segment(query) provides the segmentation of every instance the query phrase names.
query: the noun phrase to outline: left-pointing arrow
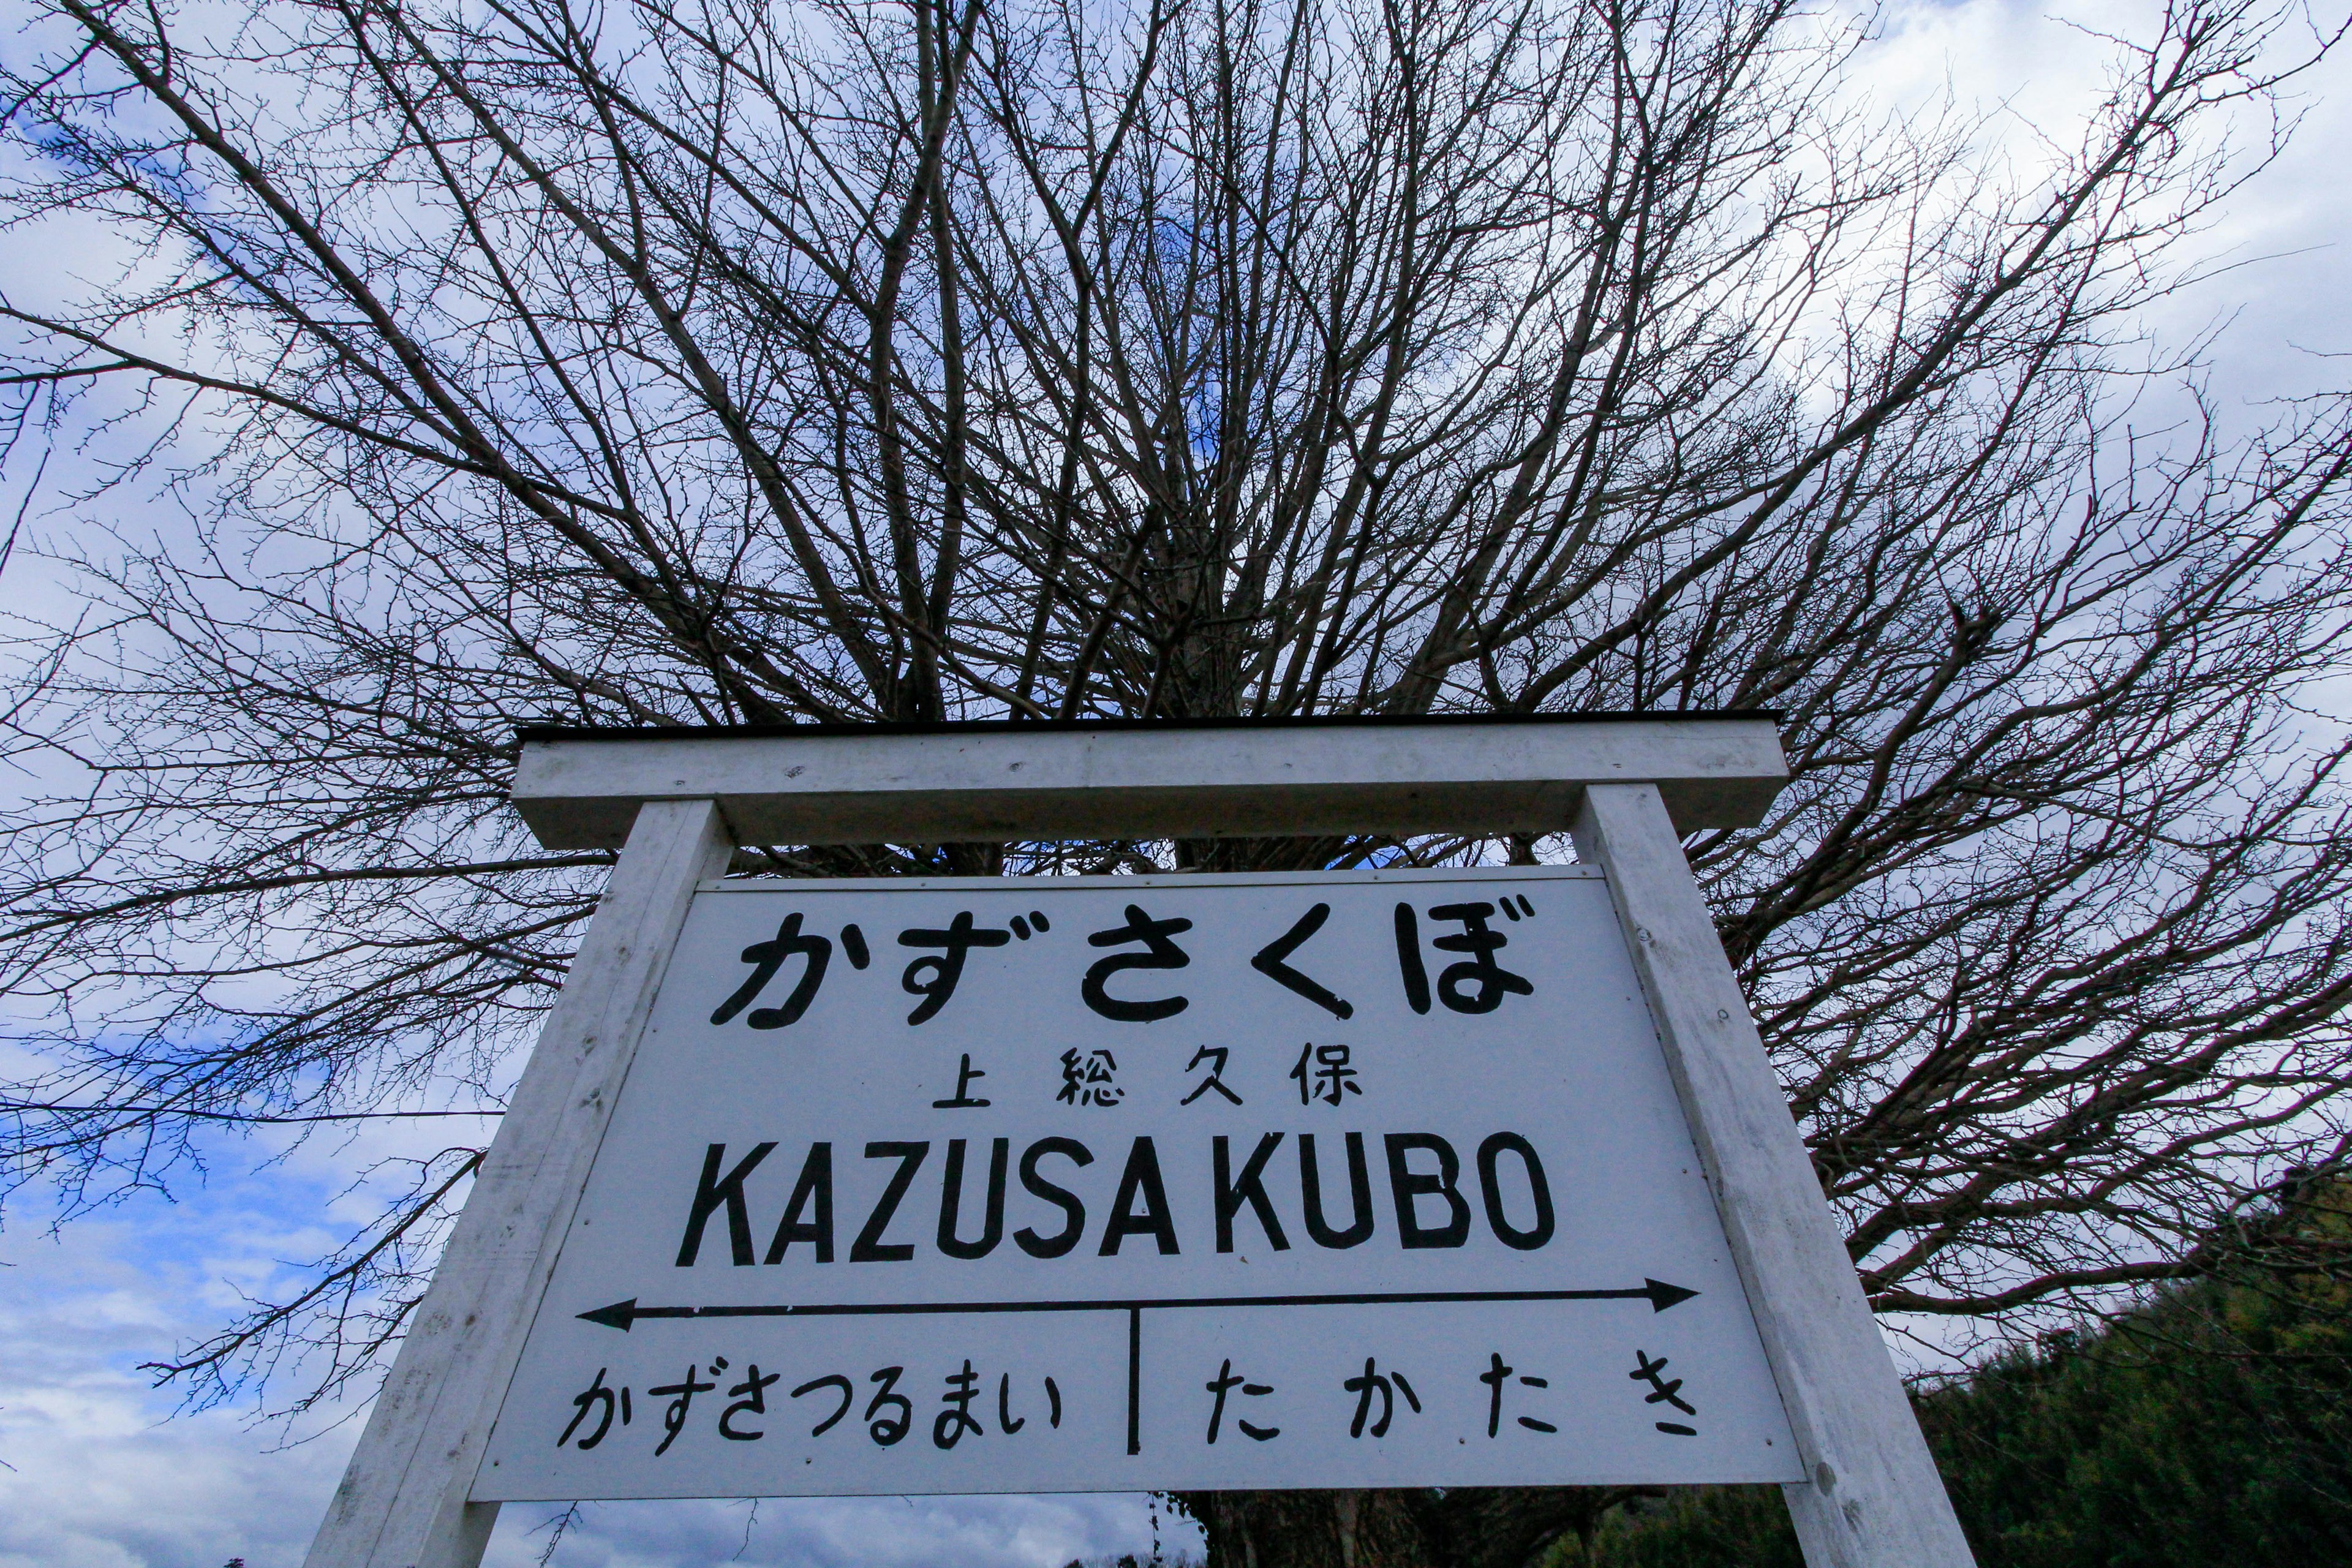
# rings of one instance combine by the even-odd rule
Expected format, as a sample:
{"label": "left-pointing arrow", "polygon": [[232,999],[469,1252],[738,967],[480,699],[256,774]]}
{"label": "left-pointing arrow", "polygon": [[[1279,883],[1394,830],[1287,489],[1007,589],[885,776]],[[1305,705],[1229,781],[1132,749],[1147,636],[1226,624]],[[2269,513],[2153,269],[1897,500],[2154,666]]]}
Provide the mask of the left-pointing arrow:
{"label": "left-pointing arrow", "polygon": [[630,1330],[636,1312],[636,1300],[633,1298],[577,1314],[578,1318],[604,1326],[616,1328],[625,1332]]}

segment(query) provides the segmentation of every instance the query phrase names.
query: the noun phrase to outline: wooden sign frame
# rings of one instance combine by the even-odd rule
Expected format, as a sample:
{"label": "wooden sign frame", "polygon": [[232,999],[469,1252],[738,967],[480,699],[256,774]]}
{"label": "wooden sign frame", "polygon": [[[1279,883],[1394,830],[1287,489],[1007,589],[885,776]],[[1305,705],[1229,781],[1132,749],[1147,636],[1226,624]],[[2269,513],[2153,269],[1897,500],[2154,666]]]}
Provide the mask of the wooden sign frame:
{"label": "wooden sign frame", "polygon": [[1703,715],[1078,724],[987,723],[744,730],[525,731],[513,801],[548,847],[619,847],[618,863],[307,1559],[308,1568],[475,1568],[499,1509],[467,1500],[484,1446],[695,889],[723,875],[737,843],[926,842],[1352,833],[1572,832],[1580,860],[1601,868],[1810,1479],[1783,1488],[1807,1561],[1814,1568],[1971,1568],[1973,1561],[1680,846],[1683,833],[1758,823],[1788,774],[1770,715]]}

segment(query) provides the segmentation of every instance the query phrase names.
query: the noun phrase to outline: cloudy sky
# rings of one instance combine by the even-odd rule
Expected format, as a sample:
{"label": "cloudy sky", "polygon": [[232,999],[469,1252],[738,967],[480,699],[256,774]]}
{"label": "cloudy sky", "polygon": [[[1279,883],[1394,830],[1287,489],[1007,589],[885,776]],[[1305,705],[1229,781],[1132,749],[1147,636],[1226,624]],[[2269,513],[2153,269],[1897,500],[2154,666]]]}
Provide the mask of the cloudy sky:
{"label": "cloudy sky", "polygon": [[[238,1411],[175,1415],[173,1399],[152,1392],[139,1364],[199,1335],[291,1276],[280,1260],[315,1257],[331,1246],[351,1171],[396,1146],[374,1141],[311,1147],[258,1172],[255,1143],[225,1144],[209,1181],[175,1187],[175,1201],[136,1200],[47,1239],[18,1215],[0,1245],[0,1568],[216,1568],[240,1555],[253,1568],[293,1568],[300,1560],[356,1435],[358,1411],[314,1424],[319,1434],[289,1447],[278,1428],[255,1428]],[[1153,1524],[1147,1500],[1127,1495],[1030,1499],[887,1499],[822,1502],[719,1503],[604,1504],[584,1510],[554,1555],[562,1568],[675,1568],[734,1563],[761,1568],[1058,1568],[1075,1559],[1150,1551]],[[501,1521],[488,1563],[515,1568],[539,1561],[553,1509],[515,1504]],[[1162,1524],[1169,1550],[1198,1542],[1179,1525]]]}
{"label": "cloudy sky", "polygon": [[[231,1317],[243,1295],[267,1295],[292,1260],[326,1251],[352,1173],[394,1145],[362,1140],[292,1150],[267,1142],[221,1142],[206,1180],[132,1200],[48,1237],[36,1204],[13,1211],[0,1237],[0,1568],[215,1568],[239,1555],[253,1568],[297,1564],[353,1441],[358,1410],[292,1445],[234,1410],[185,1415],[138,1369]],[[587,1511],[556,1549],[560,1568],[731,1563],[814,1568],[1056,1568],[1073,1559],[1150,1550],[1154,1520],[1139,1496],[785,1503],[604,1505]],[[2352,340],[2344,242],[2352,226],[2352,69],[2339,58],[2303,81],[2304,129],[2287,157],[2234,203],[2206,247],[2224,268],[2148,326],[2173,342],[2223,323],[2210,369],[2225,411],[2341,383]],[[1924,102],[1949,82],[1963,102],[2010,107],[2000,123],[2021,162],[2041,155],[2036,126],[2060,140],[2100,83],[2106,52],[2096,33],[2144,34],[2156,7],[2145,0],[2095,0],[2053,12],[2037,0],[1969,0],[1947,5],[1894,1],[1864,80],[1892,104]],[[505,1568],[537,1561],[546,1545],[550,1510],[515,1507],[501,1523],[489,1559]],[[0,258],[0,283],[40,289],[28,269],[53,262],[22,248]],[[0,510],[12,517],[29,475],[0,473]],[[9,571],[12,596],[41,592],[21,563]],[[1171,1549],[1197,1540],[1162,1522]]]}

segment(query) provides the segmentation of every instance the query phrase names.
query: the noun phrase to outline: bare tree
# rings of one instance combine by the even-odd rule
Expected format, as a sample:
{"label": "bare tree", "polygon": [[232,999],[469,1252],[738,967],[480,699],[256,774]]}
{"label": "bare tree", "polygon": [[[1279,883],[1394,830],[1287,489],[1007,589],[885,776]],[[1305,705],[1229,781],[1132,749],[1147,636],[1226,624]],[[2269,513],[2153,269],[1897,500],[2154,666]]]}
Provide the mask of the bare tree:
{"label": "bare tree", "polygon": [[[1878,1306],[2015,1324],[2207,1266],[2232,1215],[2294,1173],[2343,1163],[2352,851],[2336,750],[2307,741],[2307,689],[2342,666],[2350,421],[2334,398],[2234,435],[2136,337],[2141,312],[2190,275],[2189,239],[2276,144],[2291,13],[2251,0],[2176,0],[2126,48],[2078,152],[2007,179],[1969,121],[1870,118],[1845,89],[1857,42],[1780,0],[1202,0],[728,4],[315,0],[229,12],[57,0],[36,17],[5,73],[11,232],[89,223],[121,246],[121,270],[41,301],[4,299],[11,464],[76,445],[92,482],[54,501],[45,548],[86,607],[63,626],[16,618],[9,753],[37,784],[9,816],[0,971],[37,1069],[5,1105],[7,1170],[85,1203],[168,1176],[217,1125],[412,1113],[494,1088],[554,991],[607,858],[540,853],[502,806],[518,722],[693,723],[1772,708],[1796,775],[1768,823],[1688,845]],[[365,1373],[399,1330],[475,1153],[455,1145],[313,1281],[161,1366],[202,1401],[324,1346],[328,1390]],[[1453,1493],[1195,1498],[1222,1561],[1516,1563],[1594,1517],[1590,1495]],[[753,847],[740,874],[1327,865],[1566,853],[1556,842]],[[132,497],[177,503],[181,531],[154,540],[104,520]]]}

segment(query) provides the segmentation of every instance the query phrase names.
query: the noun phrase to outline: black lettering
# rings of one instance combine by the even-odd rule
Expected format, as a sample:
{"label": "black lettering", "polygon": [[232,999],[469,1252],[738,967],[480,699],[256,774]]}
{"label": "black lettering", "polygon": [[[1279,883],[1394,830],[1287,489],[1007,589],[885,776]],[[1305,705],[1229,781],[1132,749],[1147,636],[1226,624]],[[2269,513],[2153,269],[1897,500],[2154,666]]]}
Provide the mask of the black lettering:
{"label": "black lettering", "polygon": [[1220,1134],[1212,1141],[1215,1192],[1216,1250],[1221,1253],[1234,1252],[1233,1221],[1244,1202],[1250,1205],[1274,1250],[1287,1250],[1289,1246],[1275,1209],[1263,1184],[1263,1172],[1284,1135],[1278,1131],[1265,1133],[1242,1169],[1237,1182],[1230,1179],[1229,1139]]}
{"label": "black lettering", "polygon": [[[1155,1237],[1160,1255],[1175,1255],[1180,1251],[1152,1138],[1136,1137],[1118,1184],[1099,1251],[1101,1256],[1116,1256],[1128,1235],[1148,1235]],[[1145,1205],[1139,1213],[1133,1207],[1139,1194]]]}
{"label": "black lettering", "polygon": [[1352,1222],[1345,1231],[1333,1230],[1325,1219],[1314,1134],[1301,1134],[1298,1140],[1301,1184],[1305,1221],[1310,1237],[1325,1248],[1344,1249],[1357,1246],[1372,1236],[1375,1217],[1370,1192],[1363,1135],[1360,1132],[1347,1132],[1344,1141],[1353,1215]]}
{"label": "black lettering", "polygon": [[[871,1373],[868,1380],[880,1385],[864,1414],[873,1441],[881,1447],[890,1447],[904,1438],[911,1426],[912,1407],[908,1398],[893,1391],[904,1370],[903,1366],[890,1366]],[[885,1407],[894,1407],[898,1411],[895,1416],[878,1415]]]}
{"label": "black lettering", "polygon": [[967,1141],[956,1138],[949,1142],[937,1238],[940,1249],[950,1257],[974,1260],[986,1256],[1000,1243],[1003,1233],[1009,1148],[1008,1140],[1000,1137],[992,1142],[982,1234],[977,1242],[964,1242],[957,1236]]}
{"label": "black lettering", "polygon": [[[1468,1205],[1458,1193],[1459,1160],[1452,1146],[1444,1139],[1431,1133],[1391,1133],[1384,1140],[1402,1245],[1406,1249],[1458,1247],[1465,1243],[1471,1216]],[[1438,1227],[1423,1226],[1416,1215],[1416,1201],[1426,1196],[1442,1196],[1452,1213],[1447,1223]],[[1435,1153],[1440,1170],[1434,1174],[1412,1172],[1407,1163],[1407,1153],[1417,1149]]]}
{"label": "black lettering", "polygon": [[1025,1150],[1019,1165],[1020,1181],[1026,1191],[1062,1210],[1067,1220],[1062,1231],[1052,1237],[1042,1237],[1033,1228],[1025,1226],[1015,1233],[1014,1240],[1026,1254],[1043,1259],[1057,1258],[1070,1252],[1081,1238],[1086,1220],[1084,1205],[1075,1194],[1044,1178],[1037,1169],[1039,1162],[1047,1155],[1061,1154],[1081,1169],[1093,1163],[1094,1156],[1083,1144],[1073,1139],[1056,1136],[1041,1140]]}
{"label": "black lettering", "polygon": [[775,1146],[775,1142],[761,1142],[722,1178],[719,1174],[726,1146],[723,1142],[709,1144],[677,1257],[677,1267],[690,1267],[695,1263],[709,1218],[724,1203],[733,1261],[736,1265],[751,1265],[754,1260],[748,1212],[742,1187],[744,1180]]}
{"label": "black lettering", "polygon": [[[1519,1134],[1507,1131],[1495,1133],[1483,1142],[1476,1156],[1486,1214],[1492,1232],[1507,1246],[1518,1250],[1533,1250],[1545,1246],[1555,1233],[1555,1213],[1542,1165],[1529,1142]],[[1534,1205],[1534,1225],[1525,1232],[1513,1227],[1505,1213],[1497,1173],[1497,1160],[1506,1150],[1518,1155],[1525,1168]]]}
{"label": "black lettering", "polygon": [[[819,1142],[813,1144],[762,1262],[771,1265],[781,1263],[790,1244],[798,1240],[814,1245],[817,1263],[834,1262],[833,1167],[830,1142]],[[802,1217],[804,1209],[813,1205],[814,1216],[804,1221]]]}
{"label": "black lettering", "polygon": [[1415,1014],[1426,1015],[1430,1010],[1431,997],[1427,973],[1421,955],[1418,919],[1410,903],[1400,902],[1394,908],[1394,927],[1401,977],[1409,1005]]}
{"label": "black lettering", "polygon": [[1087,936],[1089,946],[1110,947],[1139,942],[1148,950],[1141,953],[1116,954],[1097,961],[1087,970],[1081,986],[1082,999],[1097,1015],[1118,1021],[1149,1023],[1181,1014],[1189,1005],[1189,998],[1177,996],[1134,1002],[1108,995],[1105,983],[1115,973],[1129,969],[1172,970],[1189,966],[1192,959],[1170,939],[1192,929],[1192,921],[1181,918],[1155,921],[1136,904],[1125,906],[1126,925]]}
{"label": "black lettering", "polygon": [[1535,987],[1526,977],[1501,968],[1495,954],[1508,944],[1507,935],[1491,930],[1486,923],[1495,912],[1495,905],[1482,901],[1434,906],[1429,912],[1433,920],[1462,923],[1464,931],[1433,939],[1433,945],[1441,952],[1466,953],[1468,957],[1449,966],[1438,976],[1437,996],[1450,1011],[1480,1016],[1496,1010],[1507,994],[1533,995]]}
{"label": "black lettering", "polygon": [[790,1397],[796,1400],[822,1388],[832,1388],[839,1393],[842,1401],[836,1409],[814,1426],[810,1433],[812,1437],[821,1436],[845,1416],[854,1405],[854,1386],[847,1377],[835,1373],[811,1380],[792,1390]]}
{"label": "black lettering", "polygon": [[1003,946],[1013,940],[1008,931],[975,929],[973,914],[968,910],[959,912],[946,929],[913,929],[900,932],[897,942],[903,947],[940,950],[909,963],[902,976],[902,989],[922,999],[908,1018],[909,1026],[919,1026],[938,1015],[956,991],[971,949]]}
{"label": "black lettering", "polygon": [[868,1159],[898,1158],[901,1166],[890,1177],[875,1207],[851,1247],[850,1261],[905,1261],[912,1258],[913,1244],[881,1244],[881,1237],[911,1184],[930,1146],[929,1142],[878,1142],[866,1143],[864,1155]]}
{"label": "black lettering", "polygon": [[833,945],[827,939],[802,932],[803,914],[796,911],[785,917],[773,939],[743,948],[740,960],[754,966],[751,975],[710,1015],[711,1025],[725,1025],[754,999],[778,973],[787,958],[798,954],[806,960],[803,974],[781,1008],[755,1008],[746,1020],[751,1028],[764,1030],[786,1026],[799,1020],[814,999],[824,975]]}
{"label": "black lettering", "polygon": [[1316,903],[1287,931],[1256,953],[1250,961],[1253,968],[1286,988],[1316,1004],[1343,1021],[1352,1017],[1353,1005],[1336,995],[1319,983],[1290,966],[1286,961],[1324,925],[1331,911],[1328,903]]}

